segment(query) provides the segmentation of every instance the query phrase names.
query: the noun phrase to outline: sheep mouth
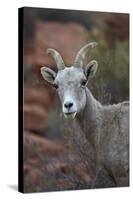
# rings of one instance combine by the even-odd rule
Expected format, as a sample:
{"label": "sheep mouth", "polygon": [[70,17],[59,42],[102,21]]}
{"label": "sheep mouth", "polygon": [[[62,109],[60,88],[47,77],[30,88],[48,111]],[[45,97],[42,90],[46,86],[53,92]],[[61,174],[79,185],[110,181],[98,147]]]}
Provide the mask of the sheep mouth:
{"label": "sheep mouth", "polygon": [[67,115],[70,115],[76,113],[74,112],[68,112],[63,114]]}
{"label": "sheep mouth", "polygon": [[64,113],[65,118],[70,118],[74,119],[76,115],[77,112],[66,112],[68,113]]}

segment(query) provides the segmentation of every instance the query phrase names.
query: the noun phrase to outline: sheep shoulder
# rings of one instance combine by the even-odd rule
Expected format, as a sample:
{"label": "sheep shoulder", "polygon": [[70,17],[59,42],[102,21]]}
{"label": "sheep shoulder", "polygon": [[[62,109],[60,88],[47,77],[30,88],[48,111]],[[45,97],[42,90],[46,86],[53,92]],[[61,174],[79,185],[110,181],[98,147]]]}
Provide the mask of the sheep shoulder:
{"label": "sheep shoulder", "polygon": [[[128,182],[129,159],[129,103],[127,102],[123,102],[115,105],[103,107],[103,121],[101,129],[101,134],[100,132],[101,137],[99,145],[100,153],[100,157],[102,164],[109,172],[112,176],[116,178],[116,182],[117,181],[121,180],[122,177],[126,178],[126,182],[124,179],[124,184]],[[119,183],[120,186],[123,183]]]}

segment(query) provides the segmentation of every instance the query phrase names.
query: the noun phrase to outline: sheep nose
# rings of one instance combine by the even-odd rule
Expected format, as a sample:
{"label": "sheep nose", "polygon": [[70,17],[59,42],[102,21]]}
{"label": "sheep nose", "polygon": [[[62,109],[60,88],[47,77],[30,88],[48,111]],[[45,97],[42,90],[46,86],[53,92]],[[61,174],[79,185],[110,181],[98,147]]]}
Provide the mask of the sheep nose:
{"label": "sheep nose", "polygon": [[73,105],[73,103],[71,102],[67,102],[65,103],[64,104],[65,108],[70,109]]}

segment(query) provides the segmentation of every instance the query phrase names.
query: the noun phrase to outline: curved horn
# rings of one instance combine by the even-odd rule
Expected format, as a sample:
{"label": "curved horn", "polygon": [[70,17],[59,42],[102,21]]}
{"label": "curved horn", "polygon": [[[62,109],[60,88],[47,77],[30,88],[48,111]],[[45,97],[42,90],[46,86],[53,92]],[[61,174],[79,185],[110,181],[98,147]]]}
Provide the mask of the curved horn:
{"label": "curved horn", "polygon": [[89,48],[93,48],[97,46],[97,43],[96,42],[93,42],[89,43],[82,47],[77,54],[74,62],[74,66],[77,67],[83,67],[83,62],[87,52],[89,49]]}
{"label": "curved horn", "polygon": [[65,67],[64,61],[63,60],[60,54],[59,55],[59,51],[58,53],[55,49],[49,48],[47,49],[47,53],[50,53],[53,57],[57,65],[58,70],[64,69]]}

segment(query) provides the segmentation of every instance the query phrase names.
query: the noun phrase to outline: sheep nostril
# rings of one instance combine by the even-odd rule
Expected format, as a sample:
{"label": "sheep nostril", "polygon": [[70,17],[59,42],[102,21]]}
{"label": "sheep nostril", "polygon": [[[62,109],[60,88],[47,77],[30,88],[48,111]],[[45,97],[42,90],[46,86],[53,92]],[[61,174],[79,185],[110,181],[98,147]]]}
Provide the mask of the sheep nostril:
{"label": "sheep nostril", "polygon": [[73,103],[71,102],[67,102],[64,104],[65,108],[70,109],[73,105]]}

